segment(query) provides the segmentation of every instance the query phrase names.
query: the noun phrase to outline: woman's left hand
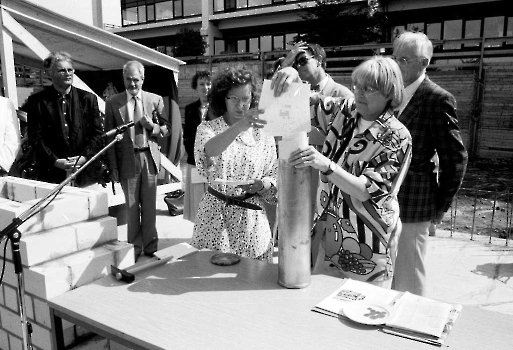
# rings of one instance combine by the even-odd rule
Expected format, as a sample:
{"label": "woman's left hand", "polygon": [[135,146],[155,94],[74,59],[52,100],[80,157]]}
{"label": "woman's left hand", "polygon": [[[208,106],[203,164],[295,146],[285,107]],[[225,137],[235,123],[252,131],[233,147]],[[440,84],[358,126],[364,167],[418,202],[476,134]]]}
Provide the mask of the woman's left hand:
{"label": "woman's left hand", "polygon": [[288,160],[289,164],[297,168],[302,168],[310,166],[318,170],[324,171],[329,167],[330,160],[319,152],[313,146],[309,146],[306,148],[297,150],[292,152]]}
{"label": "woman's left hand", "polygon": [[253,183],[245,185],[241,185],[237,186],[247,193],[251,193],[250,194],[256,193],[260,191],[264,188],[264,186],[263,182],[259,179],[253,179]]}

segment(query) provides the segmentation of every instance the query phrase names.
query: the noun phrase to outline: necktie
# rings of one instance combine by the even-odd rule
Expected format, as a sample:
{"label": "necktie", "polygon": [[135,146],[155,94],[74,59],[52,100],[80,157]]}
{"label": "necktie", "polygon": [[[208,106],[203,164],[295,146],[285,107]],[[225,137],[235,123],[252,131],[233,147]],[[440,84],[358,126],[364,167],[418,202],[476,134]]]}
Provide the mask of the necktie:
{"label": "necktie", "polygon": [[145,132],[144,128],[139,122],[142,117],[142,107],[139,102],[137,98],[135,96],[133,97],[134,101],[134,122],[135,124],[134,129],[135,133],[134,146],[138,148],[146,147],[145,136]]}

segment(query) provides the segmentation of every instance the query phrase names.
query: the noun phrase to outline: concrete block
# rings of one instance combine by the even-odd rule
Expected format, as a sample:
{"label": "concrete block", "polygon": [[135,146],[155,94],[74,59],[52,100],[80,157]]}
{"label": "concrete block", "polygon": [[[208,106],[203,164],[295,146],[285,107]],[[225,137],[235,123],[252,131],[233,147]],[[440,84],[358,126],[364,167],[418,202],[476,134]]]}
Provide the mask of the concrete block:
{"label": "concrete block", "polygon": [[78,224],[72,225],[75,229],[75,230],[78,251],[88,249],[105,243],[110,241],[117,240],[118,235],[117,228],[117,223],[115,218],[107,216],[91,221],[83,222]]}
{"label": "concrete block", "polygon": [[36,199],[36,192],[35,188],[37,187],[37,182],[32,180],[25,180],[23,181],[11,181],[12,187],[12,191],[13,195],[12,200],[21,203]]}
{"label": "concrete block", "polygon": [[24,302],[26,317],[31,320],[35,320],[34,315],[34,306],[32,296],[26,293],[25,292]]}
{"label": "concrete block", "polygon": [[133,246],[125,243],[126,244],[110,244],[89,250],[82,251],[26,269],[25,277],[26,285],[26,291],[42,299],[47,300],[73,289],[93,281],[110,273],[110,266],[118,263],[133,265]]}
{"label": "concrete block", "polygon": [[35,189],[36,191],[36,197],[37,199],[41,199],[45,197],[51,193],[56,187],[58,185],[43,182],[39,182],[36,187]]}
{"label": "concrete block", "polygon": [[7,349],[12,350],[23,350],[24,348],[23,342],[22,338],[19,338],[10,334],[9,335],[9,340],[10,348]]}
{"label": "concrete block", "polygon": [[32,324],[33,331],[31,339],[33,344],[34,345],[42,349],[52,349],[52,341],[51,334],[52,334],[51,330],[36,323]]}
{"label": "concrete block", "polygon": [[0,318],[2,321],[2,328],[15,335],[21,338],[23,335],[21,325],[21,319],[19,314],[3,307],[0,307]]}
{"label": "concrete block", "polygon": [[16,289],[10,286],[5,285],[7,286],[4,286],[4,290],[5,306],[11,310],[15,312],[18,312],[19,307],[18,309],[17,291],[17,287]]}
{"label": "concrete block", "polygon": [[80,196],[88,198],[89,204],[90,218],[94,218],[103,216],[108,215],[108,211],[109,203],[108,194],[104,191],[89,189],[72,187],[67,189],[63,194],[65,196],[71,195]]}
{"label": "concrete block", "polygon": [[24,236],[20,242],[20,250],[23,266],[32,266],[70,254],[77,251],[76,227],[72,225],[56,228],[49,231],[44,231]]}
{"label": "concrete block", "polygon": [[51,328],[51,320],[49,308],[47,303],[44,301],[37,298],[33,298],[34,317],[32,317],[36,322],[47,327]]}
{"label": "concrete block", "polygon": [[[123,269],[131,266],[135,264],[135,259],[133,245],[129,243],[125,242],[116,241],[109,244],[104,245],[105,248],[111,250],[114,254],[114,261],[113,265],[119,268]],[[109,267],[109,273],[110,271],[110,265]]]}
{"label": "concrete block", "polygon": [[9,349],[9,342],[8,333],[4,330],[1,327],[0,330],[0,349]]}
{"label": "concrete block", "polygon": [[[48,230],[78,222],[88,220],[89,218],[89,205],[87,197],[73,196],[64,197],[58,196],[40,212],[41,218],[42,218],[43,230]],[[38,202],[38,200],[24,202],[24,204],[28,204],[32,205]]]}
{"label": "concrete block", "polygon": [[[11,224],[15,218],[20,218],[21,215],[25,216],[29,214],[30,205],[26,203],[20,203],[13,201],[2,201],[0,204],[0,227],[4,228]],[[25,222],[18,227],[19,231],[23,234],[34,232],[42,231],[43,227],[43,220],[40,212],[29,218],[25,217]],[[1,251],[0,255],[3,255],[3,251]]]}

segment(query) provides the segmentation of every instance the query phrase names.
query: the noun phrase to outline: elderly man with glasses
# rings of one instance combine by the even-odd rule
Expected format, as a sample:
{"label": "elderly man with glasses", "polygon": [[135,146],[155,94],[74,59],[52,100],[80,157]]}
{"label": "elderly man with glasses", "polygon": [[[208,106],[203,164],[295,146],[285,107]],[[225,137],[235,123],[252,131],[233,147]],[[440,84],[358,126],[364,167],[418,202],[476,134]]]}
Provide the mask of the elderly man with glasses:
{"label": "elderly man with glasses", "polygon": [[[394,42],[393,57],[398,64],[402,73],[405,87],[405,97],[402,104],[395,109],[398,118],[410,131],[413,142],[412,158],[410,167],[398,195],[400,208],[400,217],[403,224],[403,228],[398,247],[399,251],[394,279],[394,289],[422,295],[426,294],[426,274],[424,261],[427,248],[428,229],[432,221],[439,224],[462,183],[467,163],[467,152],[462,140],[457,118],[456,103],[454,96],[430,80],[425,73],[433,54],[433,44],[424,33],[404,32]],[[431,160],[436,153],[439,159],[439,177],[433,172],[434,166]]]}
{"label": "elderly man with glasses", "polygon": [[[100,137],[103,131],[102,122],[96,95],[73,86],[74,70],[73,61],[68,52],[56,52],[50,54],[43,62],[43,66],[47,71],[52,81],[52,85],[29,97],[23,109],[27,112],[28,132],[29,139],[36,152],[36,179],[42,181],[53,183],[60,183],[101,149],[103,144]],[[81,172],[75,180],[75,185],[82,187],[94,184],[99,182],[102,171],[101,163],[96,161]]]}

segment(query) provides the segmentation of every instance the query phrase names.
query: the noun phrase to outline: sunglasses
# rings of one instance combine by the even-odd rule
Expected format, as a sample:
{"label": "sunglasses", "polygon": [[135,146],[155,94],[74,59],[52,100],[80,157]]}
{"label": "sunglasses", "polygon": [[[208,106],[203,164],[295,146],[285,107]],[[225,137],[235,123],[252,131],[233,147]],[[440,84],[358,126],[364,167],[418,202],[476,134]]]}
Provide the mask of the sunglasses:
{"label": "sunglasses", "polygon": [[306,65],[311,58],[314,58],[314,56],[306,56],[306,55],[296,60],[294,64],[294,68],[297,68]]}

